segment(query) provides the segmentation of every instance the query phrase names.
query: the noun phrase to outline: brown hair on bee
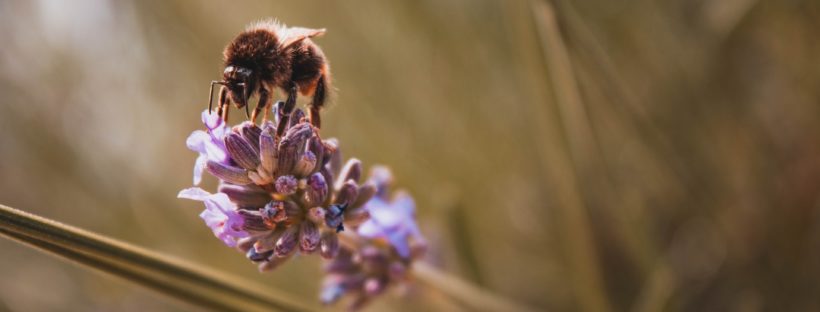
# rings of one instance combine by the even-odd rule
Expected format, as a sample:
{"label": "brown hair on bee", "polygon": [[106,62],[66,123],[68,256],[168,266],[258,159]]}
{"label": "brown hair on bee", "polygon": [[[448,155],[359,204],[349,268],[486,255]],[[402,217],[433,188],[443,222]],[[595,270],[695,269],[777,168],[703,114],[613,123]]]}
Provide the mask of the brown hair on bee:
{"label": "brown hair on bee", "polygon": [[[330,72],[328,64],[322,51],[310,38],[324,34],[326,29],[312,29],[297,27],[288,27],[273,20],[266,20],[251,25],[244,31],[239,34],[228,44],[223,52],[225,66],[222,80],[211,82],[211,93],[214,84],[222,84],[219,97],[218,113],[227,121],[229,101],[239,108],[243,108],[254,123],[259,113],[263,111],[263,120],[267,119],[272,93],[277,88],[283,90],[288,97],[278,110],[280,122],[276,134],[281,135],[295,106],[297,94],[312,97],[309,106],[309,119],[314,126],[320,127],[321,123],[319,112],[325,104],[330,88]],[[258,102],[252,114],[249,114],[248,100],[258,94]],[[209,111],[213,97],[209,101]]]}

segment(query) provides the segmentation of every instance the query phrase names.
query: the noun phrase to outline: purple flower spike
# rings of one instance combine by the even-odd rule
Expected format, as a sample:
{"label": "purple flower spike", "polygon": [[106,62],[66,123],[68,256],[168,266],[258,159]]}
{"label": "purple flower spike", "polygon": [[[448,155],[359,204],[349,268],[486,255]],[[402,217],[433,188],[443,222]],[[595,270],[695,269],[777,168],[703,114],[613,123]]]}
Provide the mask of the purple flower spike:
{"label": "purple flower spike", "polygon": [[211,194],[201,188],[193,187],[181,191],[178,195],[179,198],[185,198],[194,200],[203,201],[207,208],[199,215],[212,230],[215,236],[221,240],[229,247],[235,247],[238,240],[249,236],[248,233],[242,230],[244,220],[238,212],[235,204],[231,202],[226,194],[222,193]]}
{"label": "purple flower spike", "polygon": [[189,149],[199,153],[199,156],[195,162],[193,179],[194,185],[198,185],[201,181],[202,177],[202,173],[205,168],[208,161],[213,161],[218,163],[227,164],[229,159],[224,142],[224,137],[228,131],[227,127],[221,118],[214,112],[209,113],[208,110],[202,111],[202,121],[208,131],[198,130],[194,131],[187,139],[186,144]]}

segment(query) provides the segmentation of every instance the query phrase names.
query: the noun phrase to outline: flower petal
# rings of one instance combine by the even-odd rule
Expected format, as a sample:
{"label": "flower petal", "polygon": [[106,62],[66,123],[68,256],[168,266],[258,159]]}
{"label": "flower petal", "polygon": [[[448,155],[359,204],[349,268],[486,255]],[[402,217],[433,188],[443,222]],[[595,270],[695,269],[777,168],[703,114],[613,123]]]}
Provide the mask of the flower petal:
{"label": "flower petal", "polygon": [[199,215],[212,230],[217,237],[230,247],[235,247],[238,239],[248,236],[248,233],[242,230],[244,220],[240,214],[236,211],[236,206],[230,202],[228,196],[222,193],[217,193],[206,197],[204,201],[206,209]]}
{"label": "flower petal", "polygon": [[193,184],[198,186],[201,182],[202,178],[202,174],[205,169],[207,162],[207,158],[205,155],[201,155],[196,159],[193,171]]}
{"label": "flower petal", "polygon": [[181,190],[178,194],[178,198],[191,199],[191,200],[204,201],[208,196],[213,195],[208,192],[198,187],[192,187],[185,189]]}
{"label": "flower petal", "polygon": [[211,135],[204,131],[201,130],[197,130],[192,132],[186,140],[186,144],[188,148],[192,150],[200,153],[205,152],[205,143],[211,141]]}
{"label": "flower petal", "polygon": [[212,130],[218,128],[224,124],[222,118],[214,111],[210,112],[206,108],[201,115],[201,119],[203,123],[208,129]]}

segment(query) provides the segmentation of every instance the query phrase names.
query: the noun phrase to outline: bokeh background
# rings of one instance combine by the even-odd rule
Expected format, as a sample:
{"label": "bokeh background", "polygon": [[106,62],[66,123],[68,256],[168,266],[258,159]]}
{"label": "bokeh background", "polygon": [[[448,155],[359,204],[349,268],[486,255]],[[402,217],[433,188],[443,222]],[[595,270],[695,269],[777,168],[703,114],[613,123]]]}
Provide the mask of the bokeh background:
{"label": "bokeh background", "polygon": [[[249,22],[275,16],[290,25],[328,28],[326,36],[317,40],[330,60],[338,93],[324,116],[323,136],[340,138],[345,156],[361,158],[365,164],[390,164],[401,186],[416,196],[420,224],[432,245],[427,262],[473,283],[539,309],[563,311],[820,311],[820,16],[820,2],[736,0],[515,1],[433,0],[392,2],[374,1],[206,1],[0,1],[0,202],[21,209],[256,280],[309,301],[316,300],[321,273],[319,257],[306,257],[264,276],[240,254],[222,246],[198,218],[200,203],[175,199],[178,190],[190,186],[194,154],[183,145],[188,134],[201,126],[199,116],[206,103],[209,80],[220,77],[222,47]],[[175,311],[199,309],[110,276],[79,267],[7,240],[0,241],[0,311]],[[371,311],[458,310],[461,306],[430,290],[416,289],[407,298],[391,295],[368,307]]]}

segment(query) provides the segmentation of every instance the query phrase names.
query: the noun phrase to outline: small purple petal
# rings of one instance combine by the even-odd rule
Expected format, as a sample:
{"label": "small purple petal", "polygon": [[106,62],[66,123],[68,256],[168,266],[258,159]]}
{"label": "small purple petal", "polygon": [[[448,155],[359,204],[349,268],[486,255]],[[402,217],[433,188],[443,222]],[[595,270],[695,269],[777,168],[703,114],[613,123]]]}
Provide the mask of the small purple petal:
{"label": "small purple petal", "polygon": [[227,132],[226,125],[218,115],[214,112],[210,113],[206,110],[202,114],[202,121],[208,130],[206,131],[198,130],[191,133],[185,142],[188,148],[200,154],[194,168],[194,184],[197,185],[201,182],[201,175],[207,161],[212,161],[228,165],[229,157],[225,146],[223,140]]}
{"label": "small purple petal", "polygon": [[189,149],[196,151],[204,151],[204,146],[205,142],[211,141],[211,136],[206,132],[201,130],[197,130],[192,132],[190,136],[186,139],[186,144]]}
{"label": "small purple petal", "polygon": [[370,219],[362,224],[357,231],[363,237],[374,239],[383,239],[389,242],[401,256],[405,258],[410,257],[410,239],[421,239],[420,233],[416,224],[414,215],[415,205],[413,199],[405,193],[399,193],[392,201],[388,202],[379,197],[372,198],[364,207],[370,214]]}
{"label": "small purple petal", "polygon": [[212,230],[217,237],[230,247],[236,246],[237,240],[248,236],[248,233],[242,230],[244,220],[240,214],[236,211],[236,206],[229,200],[228,196],[222,193],[219,193],[206,197],[204,201],[206,209],[199,215]]}
{"label": "small purple petal", "polygon": [[193,184],[198,186],[201,182],[202,178],[202,174],[206,167],[207,161],[207,157],[203,155],[200,155],[196,160],[195,162],[193,176]]}
{"label": "small purple petal", "polygon": [[181,190],[178,194],[178,198],[191,199],[191,200],[204,201],[208,196],[213,195],[208,192],[198,187],[192,187],[185,189]]}
{"label": "small purple petal", "polygon": [[214,111],[204,110],[201,115],[201,119],[203,123],[210,130],[217,129],[224,126],[224,123],[221,117]]}

